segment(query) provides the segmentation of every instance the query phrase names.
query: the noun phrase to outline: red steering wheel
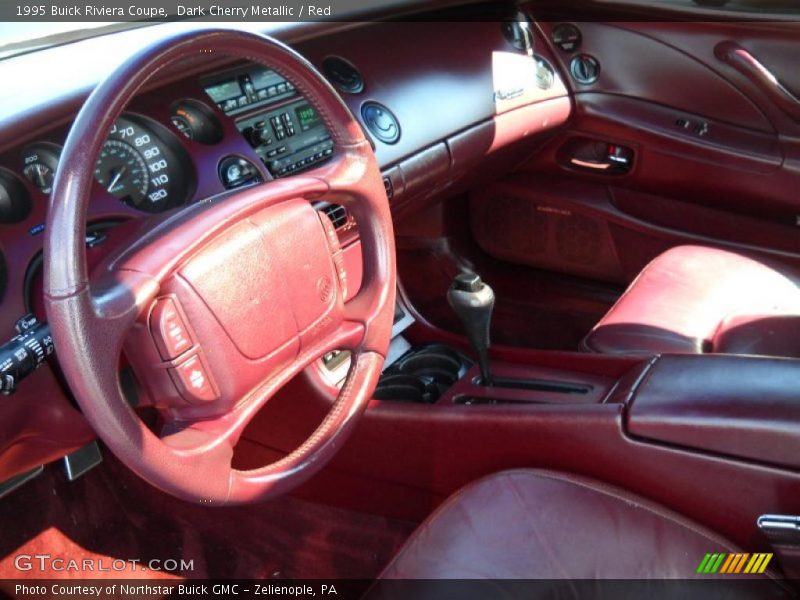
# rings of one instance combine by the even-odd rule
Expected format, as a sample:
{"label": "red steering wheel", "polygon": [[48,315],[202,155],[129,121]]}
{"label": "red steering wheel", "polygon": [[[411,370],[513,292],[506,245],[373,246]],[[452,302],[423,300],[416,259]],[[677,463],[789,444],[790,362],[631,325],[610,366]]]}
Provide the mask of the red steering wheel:
{"label": "red steering wheel", "polygon": [[[365,408],[379,376],[390,339],[395,291],[394,240],[389,206],[375,157],[358,123],[334,90],[306,60],[274,39],[222,29],[181,34],[139,52],[97,87],[79,112],[65,144],[50,203],[44,248],[45,306],[63,372],[86,418],[109,448],[132,470],[160,489],[190,501],[214,504],[243,503],[274,497],[298,485],[320,469],[342,445]],[[331,133],[335,148],[332,160],[312,171],[195,203],[143,231],[137,240],[88,276],[85,243],[86,220],[95,163],[111,127],[129,101],[152,75],[179,61],[202,53],[224,55],[260,63],[289,79],[318,112]],[[352,351],[352,366],[331,411],[308,440],[285,458],[256,470],[242,471],[232,468],[233,448],[250,419],[286,382],[324,354],[338,348]],[[344,304],[346,280],[338,239],[329,221],[312,208],[314,198],[344,205],[358,222],[363,255],[363,283],[356,296]],[[157,435],[151,431],[124,399],[117,372],[122,350],[165,422]],[[153,337],[165,323],[172,328],[177,322],[187,338],[179,355]]]}

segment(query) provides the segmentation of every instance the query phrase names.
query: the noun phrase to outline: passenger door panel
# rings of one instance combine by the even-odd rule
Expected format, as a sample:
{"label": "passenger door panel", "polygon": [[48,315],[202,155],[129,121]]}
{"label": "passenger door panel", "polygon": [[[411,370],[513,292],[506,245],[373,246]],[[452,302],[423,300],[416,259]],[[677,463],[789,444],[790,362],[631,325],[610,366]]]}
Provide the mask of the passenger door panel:
{"label": "passenger door panel", "polygon": [[[486,219],[488,203],[495,223],[503,222],[502,208],[517,204],[508,219],[536,221],[537,231],[557,237],[577,227],[574,243],[590,244],[592,252],[583,252],[583,264],[574,263],[577,250],[566,252],[555,243],[533,255],[529,248],[511,246],[515,237],[494,238],[484,225],[472,225],[479,243],[488,253],[505,260],[607,281],[628,282],[656,254],[677,244],[697,243],[780,256],[786,261],[800,265],[800,124],[763,86],[720,57],[720,49],[731,42],[748,51],[767,67],[790,93],[800,94],[800,74],[792,60],[800,49],[800,27],[797,23],[594,22],[574,23],[582,33],[582,45],[568,52],[552,47],[559,69],[572,88],[575,105],[574,117],[567,127],[495,190],[502,190],[502,199],[492,202],[492,186],[476,191],[472,202],[473,220]],[[570,160],[577,139],[596,141],[599,164],[615,144],[632,151],[631,167],[609,175],[595,165]],[[583,86],[570,76],[571,60],[581,53],[593,56],[601,66],[597,82]],[[548,41],[557,22],[539,23]]]}

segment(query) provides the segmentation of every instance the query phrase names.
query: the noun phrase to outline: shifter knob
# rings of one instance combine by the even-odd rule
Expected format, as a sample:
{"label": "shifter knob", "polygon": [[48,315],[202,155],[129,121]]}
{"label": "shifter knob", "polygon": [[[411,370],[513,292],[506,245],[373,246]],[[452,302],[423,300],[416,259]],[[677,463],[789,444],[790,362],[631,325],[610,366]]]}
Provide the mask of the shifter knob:
{"label": "shifter knob", "polygon": [[478,356],[482,384],[491,386],[488,352],[490,345],[490,325],[494,302],[494,293],[491,287],[482,281],[478,275],[470,273],[462,273],[456,276],[447,293],[448,302],[460,319],[463,325],[467,336]]}

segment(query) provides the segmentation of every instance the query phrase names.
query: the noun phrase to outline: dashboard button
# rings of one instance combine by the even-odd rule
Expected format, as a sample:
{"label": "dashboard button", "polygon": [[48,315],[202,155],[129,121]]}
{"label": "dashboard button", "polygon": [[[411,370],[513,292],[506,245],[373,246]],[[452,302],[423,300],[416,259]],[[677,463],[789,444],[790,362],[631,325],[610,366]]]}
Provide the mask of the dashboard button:
{"label": "dashboard button", "polygon": [[158,300],[151,313],[150,320],[150,330],[162,359],[169,360],[176,358],[191,348],[194,343],[190,332],[177,306],[176,301],[171,298],[163,298]]}
{"label": "dashboard button", "polygon": [[194,355],[176,367],[168,370],[171,377],[181,396],[190,403],[200,403],[214,401],[219,397],[208,371],[202,361],[199,355]]}

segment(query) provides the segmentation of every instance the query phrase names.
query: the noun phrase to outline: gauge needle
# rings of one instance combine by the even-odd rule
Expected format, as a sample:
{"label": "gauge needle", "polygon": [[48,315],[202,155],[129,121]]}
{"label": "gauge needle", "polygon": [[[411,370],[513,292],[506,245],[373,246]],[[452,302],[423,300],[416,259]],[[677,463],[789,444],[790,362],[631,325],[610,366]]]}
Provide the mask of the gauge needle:
{"label": "gauge needle", "polygon": [[126,170],[126,166],[122,166],[113,178],[107,188],[108,193],[112,191],[112,190],[123,176]]}
{"label": "gauge needle", "polygon": [[38,164],[36,166],[36,173],[38,180],[38,184],[40,188],[46,187],[45,173],[46,171],[44,165]]}

